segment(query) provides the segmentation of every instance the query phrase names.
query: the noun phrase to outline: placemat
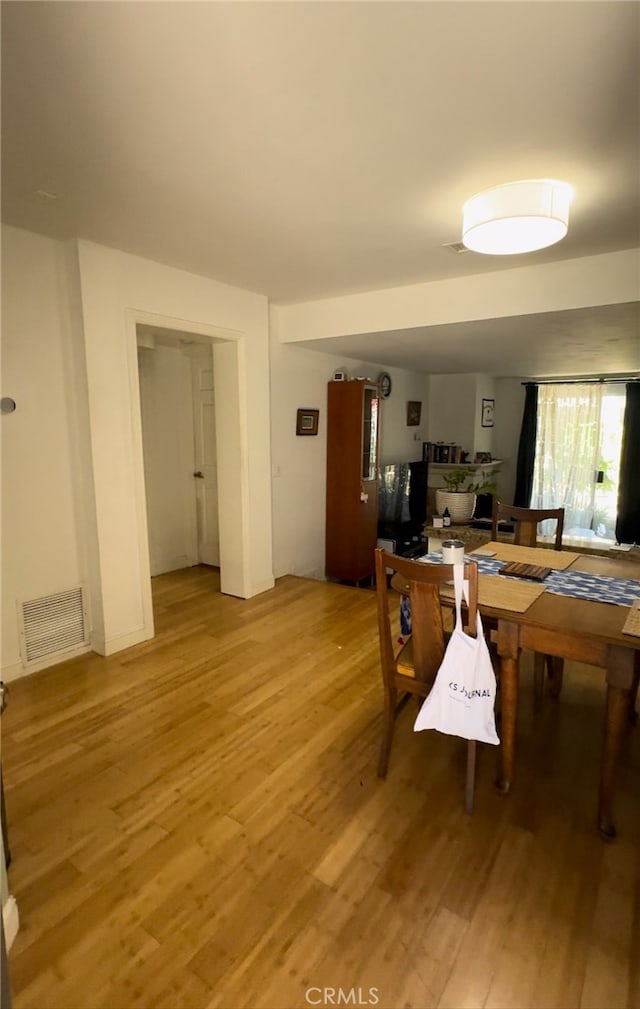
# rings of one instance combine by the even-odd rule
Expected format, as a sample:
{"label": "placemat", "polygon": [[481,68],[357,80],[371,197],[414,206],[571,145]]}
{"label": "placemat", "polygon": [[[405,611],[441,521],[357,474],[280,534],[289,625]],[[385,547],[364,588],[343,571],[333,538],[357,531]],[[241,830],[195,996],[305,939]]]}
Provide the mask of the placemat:
{"label": "placemat", "polygon": [[[495,551],[495,559],[506,561],[520,561],[535,564],[542,564],[555,570],[563,570],[569,567],[579,558],[579,554],[568,551],[556,551],[551,549],[522,547],[500,542],[492,541],[478,548],[483,551]],[[473,550],[468,556],[474,557]]]}
{"label": "placemat", "polygon": [[629,635],[640,637],[640,599],[636,599],[633,604],[628,614],[624,625],[622,629],[622,633]]}
{"label": "placemat", "polygon": [[[478,597],[479,605],[523,614],[529,607],[544,591],[544,585],[539,583],[509,579],[493,575],[479,574],[478,581]],[[454,594],[453,586],[441,586],[441,596],[453,600]]]}

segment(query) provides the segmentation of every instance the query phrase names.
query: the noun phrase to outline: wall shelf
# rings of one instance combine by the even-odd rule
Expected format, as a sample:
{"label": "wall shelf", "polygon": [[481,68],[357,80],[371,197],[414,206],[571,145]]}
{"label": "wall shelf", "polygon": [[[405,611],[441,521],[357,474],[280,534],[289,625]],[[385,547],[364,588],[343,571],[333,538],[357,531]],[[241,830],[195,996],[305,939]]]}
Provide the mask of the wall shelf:
{"label": "wall shelf", "polygon": [[504,460],[492,460],[491,462],[481,463],[470,462],[458,463],[437,463],[433,462],[429,463],[429,471],[453,470],[459,468],[472,470],[483,469],[487,469],[501,466]]}

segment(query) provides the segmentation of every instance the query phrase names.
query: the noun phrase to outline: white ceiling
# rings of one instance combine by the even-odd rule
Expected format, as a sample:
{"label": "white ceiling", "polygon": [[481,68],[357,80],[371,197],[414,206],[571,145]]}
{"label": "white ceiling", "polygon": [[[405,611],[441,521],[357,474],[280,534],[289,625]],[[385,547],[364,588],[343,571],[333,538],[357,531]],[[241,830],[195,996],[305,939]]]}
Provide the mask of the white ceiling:
{"label": "white ceiling", "polygon": [[[79,236],[261,293],[282,303],[513,268],[514,258],[456,255],[442,245],[460,240],[461,204],[472,193],[496,183],[536,176],[564,178],[576,187],[569,236],[553,248],[516,259],[527,266],[639,246],[639,4],[634,2],[353,2],[349,3],[19,2],[2,3],[3,221],[62,239]],[[637,313],[619,308],[598,316],[569,313],[455,327],[461,341],[489,340],[497,363],[510,354],[512,374],[558,373],[558,337],[574,346],[573,371],[610,373],[638,369]],[[362,336],[323,343],[321,349],[408,367],[450,371],[451,326],[434,329],[372,336]],[[550,323],[534,352],[529,344],[542,319]]]}

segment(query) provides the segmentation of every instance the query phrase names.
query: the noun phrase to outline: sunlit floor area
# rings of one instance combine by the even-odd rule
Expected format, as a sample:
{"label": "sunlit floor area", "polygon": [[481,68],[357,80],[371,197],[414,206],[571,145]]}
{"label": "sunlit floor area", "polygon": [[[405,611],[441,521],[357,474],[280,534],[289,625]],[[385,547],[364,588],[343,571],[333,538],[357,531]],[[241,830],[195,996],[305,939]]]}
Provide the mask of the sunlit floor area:
{"label": "sunlit floor area", "polygon": [[153,579],[156,639],[109,658],[87,655],[16,682],[2,720],[4,777],[12,858],[8,882],[19,907],[20,929],[9,956],[15,1009],[229,1007],[299,1007],[329,1004],[326,988],[350,996],[350,1004],[396,1007],[633,1008],[640,1006],[640,727],[631,727],[624,744],[616,800],[617,841],[605,845],[594,829],[605,690],[603,671],[567,663],[563,693],[534,710],[531,655],[523,655],[514,787],[506,798],[494,791],[497,749],[480,746],[474,812],[464,814],[465,745],[463,740],[411,729],[417,708],[410,702],[400,715],[386,781],[375,776],[383,712],[374,592],[286,576],[272,590],[245,602],[219,594],[217,572],[201,567]]}

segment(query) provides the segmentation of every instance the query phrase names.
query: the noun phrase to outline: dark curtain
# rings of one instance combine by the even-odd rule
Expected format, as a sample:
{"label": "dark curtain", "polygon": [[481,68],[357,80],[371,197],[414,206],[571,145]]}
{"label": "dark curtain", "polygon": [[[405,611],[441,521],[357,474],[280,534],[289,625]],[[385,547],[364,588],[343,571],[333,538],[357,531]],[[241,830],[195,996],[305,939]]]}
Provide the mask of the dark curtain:
{"label": "dark curtain", "polygon": [[619,543],[640,543],[640,382],[626,384],[626,400],[621,450],[616,529],[616,538]]}
{"label": "dark curtain", "polygon": [[538,395],[538,385],[525,385],[525,403],[517,459],[516,484],[513,505],[519,507],[529,507],[532,495],[537,425]]}

